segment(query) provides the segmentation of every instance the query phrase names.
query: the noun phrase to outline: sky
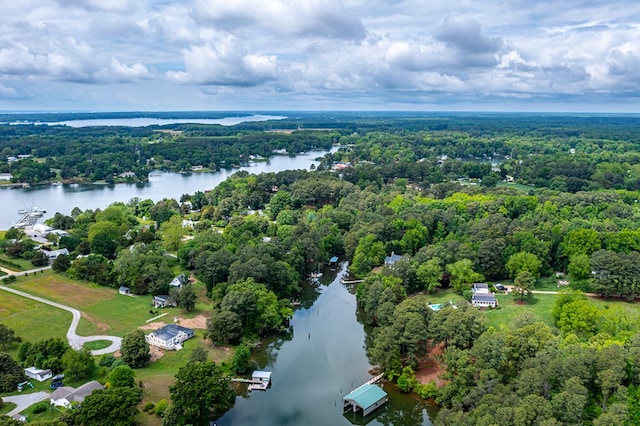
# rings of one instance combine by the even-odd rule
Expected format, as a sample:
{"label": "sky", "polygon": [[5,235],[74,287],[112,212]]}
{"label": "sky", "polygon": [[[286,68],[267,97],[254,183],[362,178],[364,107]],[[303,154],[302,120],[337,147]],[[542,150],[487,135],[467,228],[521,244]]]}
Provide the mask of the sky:
{"label": "sky", "polygon": [[629,0],[184,0],[4,0],[0,17],[0,111],[150,111],[173,110],[248,110],[253,111],[332,110],[640,112],[640,2]]}

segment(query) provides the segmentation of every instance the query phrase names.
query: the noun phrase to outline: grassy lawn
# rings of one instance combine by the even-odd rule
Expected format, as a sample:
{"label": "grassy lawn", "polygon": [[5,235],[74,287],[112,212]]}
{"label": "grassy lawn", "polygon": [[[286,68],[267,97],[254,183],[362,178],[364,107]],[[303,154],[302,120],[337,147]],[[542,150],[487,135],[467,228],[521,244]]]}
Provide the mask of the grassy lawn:
{"label": "grassy lawn", "polygon": [[0,409],[0,416],[4,416],[11,411],[16,407],[16,404],[5,402]]}
{"label": "grassy lawn", "polygon": [[425,295],[426,299],[429,304],[435,304],[444,303],[452,301],[455,305],[456,302],[462,303],[462,302],[466,303],[465,299],[451,288],[444,289],[437,289],[430,293]]}
{"label": "grassy lawn", "polygon": [[[20,277],[12,287],[50,300],[68,305],[83,312],[83,317],[78,328],[78,335],[102,334],[106,333],[121,336],[145,324],[146,320],[154,316],[149,313],[152,297],[148,295],[129,297],[118,294],[115,289],[99,286],[94,284],[75,281],[51,271],[47,271],[41,274]],[[161,311],[169,312],[169,316],[177,315],[181,311],[173,308]],[[67,329],[70,320],[66,324]]]}
{"label": "grassy lawn", "polygon": [[83,347],[88,350],[98,350],[103,349],[111,345],[112,341],[102,340],[96,340],[98,341],[93,341],[85,343]]}
{"label": "grassy lawn", "polygon": [[[43,401],[43,402],[33,405],[22,412],[22,414],[26,416],[29,422],[55,420],[59,418],[60,414],[60,410],[56,407],[52,405],[47,401]],[[34,408],[43,403],[45,407],[46,405],[46,410],[42,412],[38,413],[34,413]]]}
{"label": "grassy lawn", "polygon": [[[0,259],[9,262],[16,264],[20,266],[20,270],[28,270],[36,268],[31,262],[31,261],[20,258],[16,258],[8,257],[5,253],[0,254]],[[5,265],[1,263],[0,265],[9,269],[15,269],[15,267]]]}
{"label": "grassy lawn", "polygon": [[[0,322],[13,329],[17,335],[21,337],[23,341],[28,341],[33,342],[43,340],[52,337],[66,338],[66,333],[73,317],[69,312],[16,295],[4,291],[0,291]],[[12,347],[8,348],[8,352],[15,356],[19,345],[15,344]]]}
{"label": "grassy lawn", "polygon": [[513,319],[523,312],[532,312],[542,321],[550,326],[553,326],[553,320],[551,313],[556,297],[555,295],[540,294],[536,294],[524,304],[516,303],[512,294],[495,294],[499,304],[498,308],[486,311],[487,325],[492,326],[497,329],[508,326],[512,323]]}

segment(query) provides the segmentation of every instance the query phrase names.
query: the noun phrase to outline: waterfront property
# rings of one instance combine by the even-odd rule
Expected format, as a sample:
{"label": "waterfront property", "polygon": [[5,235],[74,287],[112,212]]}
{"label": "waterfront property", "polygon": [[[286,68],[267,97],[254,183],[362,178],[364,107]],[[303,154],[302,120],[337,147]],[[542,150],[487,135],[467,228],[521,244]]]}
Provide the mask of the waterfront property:
{"label": "waterfront property", "polygon": [[174,324],[169,324],[146,335],[145,340],[150,344],[168,350],[178,350],[182,349],[182,343],[187,340],[195,336],[194,330]]}
{"label": "waterfront property", "polygon": [[351,410],[355,413],[362,412],[363,417],[369,414],[379,407],[383,405],[389,400],[386,392],[378,386],[374,384],[366,384],[359,387],[347,395],[343,397],[344,412]]}

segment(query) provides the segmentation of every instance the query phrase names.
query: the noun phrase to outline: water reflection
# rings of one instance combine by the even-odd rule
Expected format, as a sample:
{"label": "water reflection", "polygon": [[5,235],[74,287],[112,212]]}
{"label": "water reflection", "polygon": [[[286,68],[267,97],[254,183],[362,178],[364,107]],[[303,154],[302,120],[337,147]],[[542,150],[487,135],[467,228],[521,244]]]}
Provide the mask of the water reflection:
{"label": "water reflection", "polygon": [[[250,424],[257,425],[347,425],[352,423],[351,419],[343,415],[342,397],[369,379],[371,366],[365,352],[365,334],[363,325],[357,321],[354,289],[341,284],[339,279],[345,275],[346,264],[342,264],[335,272],[325,268],[317,283],[305,282],[299,305],[291,322],[292,332],[268,338],[255,354],[255,359],[260,369],[272,371],[272,387],[266,391],[256,391],[239,396],[233,409],[216,421],[217,426]],[[354,419],[355,424],[388,425],[430,425],[427,403],[417,398],[399,393],[393,384],[384,387],[389,394],[390,402],[371,417]]]}

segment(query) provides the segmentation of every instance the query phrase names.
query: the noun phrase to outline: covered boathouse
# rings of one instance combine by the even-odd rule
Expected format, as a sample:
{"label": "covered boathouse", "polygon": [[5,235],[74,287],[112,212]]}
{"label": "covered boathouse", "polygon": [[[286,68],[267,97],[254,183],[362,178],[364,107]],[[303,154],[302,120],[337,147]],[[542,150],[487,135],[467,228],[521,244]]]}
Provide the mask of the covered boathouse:
{"label": "covered boathouse", "polygon": [[361,411],[365,417],[379,407],[383,405],[389,400],[386,392],[378,386],[374,384],[365,384],[343,397],[344,410],[345,412],[351,409],[355,412]]}

